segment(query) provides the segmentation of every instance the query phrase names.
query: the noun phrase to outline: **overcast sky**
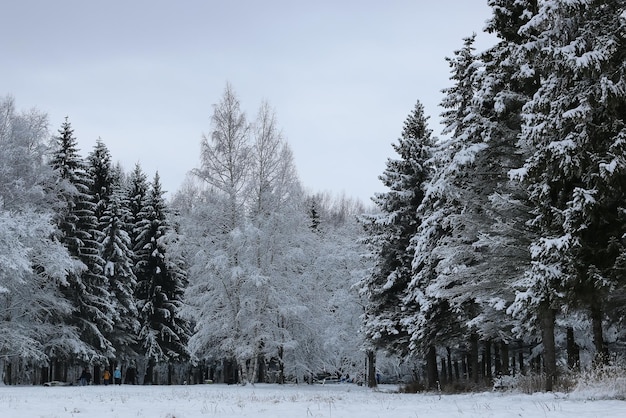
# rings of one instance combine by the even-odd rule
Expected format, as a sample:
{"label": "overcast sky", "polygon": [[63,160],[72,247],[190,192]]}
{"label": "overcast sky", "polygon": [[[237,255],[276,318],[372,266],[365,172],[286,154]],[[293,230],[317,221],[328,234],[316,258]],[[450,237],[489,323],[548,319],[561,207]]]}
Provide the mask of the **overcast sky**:
{"label": "overcast sky", "polygon": [[396,158],[391,145],[399,137],[404,121],[418,99],[423,103],[435,135],[439,135],[440,89],[450,86],[448,65],[445,58],[461,47],[463,38],[477,32],[479,51],[493,44],[493,39],[481,33],[490,14],[486,0],[306,0],[196,0],[97,0],[1,0],[0,49],[0,96],[14,95],[19,109],[35,107],[49,114],[52,133],[57,131],[65,116],[69,116],[83,155],[89,153],[99,136],[129,172],[138,160],[150,178],[158,169],[166,190],[173,194],[179,187],[187,172],[199,164],[199,144],[203,133],[210,133],[212,105],[220,101],[226,83],[230,81],[249,119],[253,120],[263,99],[276,109],[278,123],[292,148],[301,181],[308,190],[341,193],[367,201],[376,192],[385,191],[378,179],[388,158]]}

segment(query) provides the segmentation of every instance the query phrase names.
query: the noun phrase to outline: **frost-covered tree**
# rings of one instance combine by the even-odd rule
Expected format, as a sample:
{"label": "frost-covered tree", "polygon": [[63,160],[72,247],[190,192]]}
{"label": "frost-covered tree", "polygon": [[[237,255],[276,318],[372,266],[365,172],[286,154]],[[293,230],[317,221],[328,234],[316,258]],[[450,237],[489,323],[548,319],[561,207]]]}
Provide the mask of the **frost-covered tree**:
{"label": "frost-covered tree", "polygon": [[484,262],[474,272],[476,278],[473,282],[470,294],[481,304],[478,314],[471,319],[471,324],[482,337],[512,339],[510,318],[503,316],[503,309],[513,302],[512,285],[529,266],[530,256],[528,247],[534,231],[526,225],[531,215],[526,192],[516,179],[511,179],[509,171],[522,165],[529,152],[528,146],[519,141],[522,123],[522,107],[532,97],[538,86],[538,78],[530,63],[527,51],[521,47],[525,37],[518,30],[529,21],[536,12],[537,5],[535,0],[491,0],[489,4],[493,11],[493,16],[487,23],[486,31],[498,36],[499,40],[494,46],[481,53],[481,60],[485,65],[476,78],[477,88],[474,102],[484,121],[480,132],[487,147],[476,156],[474,175],[478,179],[476,191],[483,187],[476,202],[483,207],[484,213],[474,246],[484,254]]}
{"label": "frost-covered tree", "polygon": [[367,234],[364,240],[368,247],[372,257],[373,267],[359,285],[360,291],[365,299],[364,331],[368,340],[377,348],[383,348],[394,353],[405,355],[409,352],[409,335],[401,323],[405,315],[401,302],[405,295],[408,284],[412,278],[412,255],[409,249],[411,240],[414,236],[420,223],[418,216],[418,209],[424,197],[424,184],[432,174],[429,164],[434,140],[427,126],[427,118],[424,114],[423,106],[418,102],[405,121],[402,134],[397,144],[392,145],[399,158],[387,160],[386,171],[379,177],[389,191],[375,195],[373,199],[377,207],[377,213],[362,215],[361,220]]}
{"label": "frost-covered tree", "polygon": [[126,184],[125,206],[127,209],[127,218],[124,220],[128,226],[128,231],[131,241],[131,249],[135,250],[137,241],[137,236],[139,232],[137,224],[140,220],[139,214],[143,210],[148,195],[149,187],[148,180],[139,163],[137,163],[132,171],[129,175]]}
{"label": "frost-covered tree", "polygon": [[202,146],[201,167],[194,173],[204,183],[190,214],[194,221],[184,227],[192,243],[191,276],[188,300],[196,327],[191,343],[192,352],[200,358],[214,360],[221,357],[235,361],[239,380],[244,383],[263,379],[265,359],[274,358],[284,368],[284,350],[294,344],[287,324],[300,305],[290,290],[298,276],[303,252],[303,241],[297,238],[300,230],[307,230],[304,212],[301,207],[301,192],[290,149],[279,131],[274,113],[266,102],[262,105],[253,127],[248,127],[232,89],[228,85],[221,102],[216,106],[212,120],[214,129],[209,138],[205,136]]}
{"label": "frost-covered tree", "polygon": [[182,263],[168,251],[169,245],[176,237],[168,218],[168,210],[165,203],[158,173],[156,173],[142,211],[138,215],[139,221],[136,225],[138,229],[137,243],[135,248],[136,258],[135,274],[137,278],[136,298],[140,329],[138,337],[148,364],[144,383],[153,383],[153,367],[160,362],[168,363],[181,361],[188,358],[187,344],[189,337],[188,323],[179,316],[186,284],[186,273],[182,268]]}
{"label": "frost-covered tree", "polygon": [[[309,226],[307,210],[290,149],[279,130],[274,112],[266,103],[262,104],[254,123],[248,124],[231,87],[227,86],[220,103],[214,107],[211,133],[203,137],[200,165],[186,186],[175,198],[176,208],[180,214],[184,251],[188,258],[190,284],[186,294],[186,313],[194,325],[194,334],[190,341],[190,351],[199,359],[222,370],[216,378],[244,383],[272,379],[281,382],[289,375],[302,379],[327,369],[339,370],[348,357],[337,345],[340,339],[348,340],[349,331],[331,332],[328,325],[337,323],[344,306],[355,306],[335,301],[330,308],[331,299],[343,293],[338,288],[349,289],[351,284],[349,262],[337,264],[337,269],[325,268],[326,274],[315,268],[323,258],[341,258],[336,246],[327,254],[318,255],[321,223],[316,233]],[[337,220],[329,216],[324,219],[330,224],[354,215],[345,211],[337,211]],[[267,364],[276,365],[278,372],[273,378],[265,374]],[[351,350],[358,350],[359,344],[345,343]]]}
{"label": "frost-covered tree", "polygon": [[115,316],[115,309],[111,302],[107,279],[104,273],[104,261],[101,256],[100,245],[100,233],[94,212],[95,208],[94,199],[90,192],[91,180],[85,163],[78,153],[77,143],[67,117],[54,140],[53,151],[50,164],[57,175],[60,186],[62,199],[68,205],[56,216],[61,233],[60,240],[68,249],[71,255],[84,264],[85,268],[81,275],[68,274],[67,285],[61,289],[74,308],[73,322],[80,330],[81,338],[89,347],[76,354],[79,360],[86,362],[104,362],[114,356],[114,348],[104,334],[111,333]]}
{"label": "frost-covered tree", "polygon": [[[203,184],[201,198],[202,206],[195,215],[203,219],[186,233],[197,239],[195,249],[191,251],[189,301],[191,309],[190,315],[195,321],[195,332],[190,342],[191,353],[199,357],[216,361],[220,358],[226,359],[231,367],[237,359],[248,358],[249,349],[254,350],[254,344],[241,345],[242,339],[247,338],[242,321],[246,319],[242,314],[244,293],[248,278],[244,256],[248,238],[245,234],[245,218],[250,169],[254,162],[251,158],[250,128],[236,94],[228,83],[220,102],[216,104],[211,118],[212,130],[209,135],[204,135],[201,144],[200,167],[192,172]],[[228,369],[225,374],[233,375]]]}
{"label": "frost-covered tree", "polygon": [[241,224],[241,217],[245,212],[246,197],[245,190],[248,184],[251,162],[250,126],[247,121],[245,113],[241,111],[239,101],[231,85],[227,83],[221,102],[215,105],[211,121],[213,128],[209,136],[203,135],[201,146],[201,167],[193,172],[199,177],[212,189],[225,196],[227,207],[226,232],[231,231]]}
{"label": "frost-covered tree", "polygon": [[451,134],[451,138],[438,143],[431,162],[435,172],[426,186],[423,201],[417,213],[421,222],[411,240],[413,276],[408,285],[403,304],[406,312],[403,322],[410,336],[410,349],[427,352],[429,384],[434,385],[437,381],[435,361],[435,345],[454,346],[459,344],[467,312],[475,302],[471,300],[456,300],[469,296],[460,289],[468,282],[464,277],[468,266],[480,257],[470,246],[475,239],[475,225],[469,220],[476,209],[470,185],[473,179],[470,168],[477,154],[486,147],[480,138],[480,127],[483,121],[473,102],[476,89],[476,76],[482,64],[473,52],[474,36],[465,39],[464,45],[449,61],[452,71],[451,79],[456,83],[444,91],[445,95],[442,105],[445,109],[442,115],[446,126],[443,134]]}
{"label": "frost-covered tree", "polygon": [[103,214],[107,207],[116,182],[111,159],[111,155],[108,149],[102,140],[99,137],[94,147],[87,157],[88,170],[91,180],[90,189],[90,193],[93,197],[94,201],[94,215],[100,224]]}
{"label": "frost-covered tree", "polygon": [[238,355],[238,362],[241,367],[247,361],[253,366],[245,373],[244,381],[256,381],[258,377],[258,362],[263,363],[265,358],[279,358],[279,362],[283,362],[280,356],[286,345],[292,344],[294,337],[285,325],[292,309],[303,304],[290,292],[285,292],[299,277],[298,267],[306,240],[302,240],[301,232],[309,233],[304,226],[306,217],[302,209],[302,191],[295,168],[290,147],[283,138],[278,126],[275,113],[266,101],[261,106],[252,130],[251,168],[248,186],[248,211],[242,236],[247,236],[248,244],[245,254],[247,258],[242,260],[254,285],[241,294],[245,300],[243,313],[249,323],[245,333],[250,351],[245,355]]}
{"label": "frost-covered tree", "polygon": [[602,326],[610,293],[622,287],[621,270],[623,248],[620,240],[623,236],[624,150],[624,20],[625,3],[621,1],[540,1],[538,13],[522,30],[534,35],[524,46],[532,53],[533,63],[541,76],[541,87],[525,108],[524,139],[533,145],[534,151],[518,173],[527,185],[535,210],[534,223],[543,233],[532,245],[533,262],[518,298],[518,308],[527,310],[541,326],[549,391],[556,376],[556,359],[554,333],[556,316],[570,309],[587,306],[592,323],[597,353],[601,356],[606,352]]}
{"label": "frost-covered tree", "polygon": [[136,337],[139,330],[138,314],[135,299],[136,277],[134,271],[134,254],[131,239],[128,232],[129,226],[126,222],[129,216],[125,198],[121,185],[117,184],[113,188],[101,218],[101,224],[103,228],[103,237],[101,245],[102,257],[105,263],[104,274],[108,279],[108,283],[115,310],[115,320],[112,331],[109,337],[116,350],[117,357],[135,354]]}
{"label": "frost-covered tree", "polygon": [[71,258],[67,250],[56,238],[58,234],[53,219],[53,209],[58,205],[53,189],[53,173],[44,161],[48,134],[47,125],[47,116],[35,110],[28,112],[17,112],[13,98],[0,99],[0,204],[0,380],[2,383],[6,359],[16,359],[42,366],[48,365],[52,358],[74,354],[73,348],[81,345],[77,330],[64,323],[71,312],[72,306],[67,303],[60,292],[60,287],[65,284],[67,273],[80,273],[81,265]]}
{"label": "frost-covered tree", "polygon": [[111,299],[113,327],[107,336],[115,348],[117,358],[124,354],[129,354],[133,352],[132,348],[138,328],[137,313],[134,297],[134,291],[136,284],[136,279],[132,269],[134,264],[133,259],[132,244],[128,231],[130,227],[126,222],[130,216],[122,189],[120,168],[113,168],[111,154],[102,140],[98,139],[94,148],[87,157],[88,171],[91,180],[90,185],[90,193],[95,201],[94,212],[98,225],[100,249],[100,255],[104,263],[104,275],[107,279],[106,284]]}

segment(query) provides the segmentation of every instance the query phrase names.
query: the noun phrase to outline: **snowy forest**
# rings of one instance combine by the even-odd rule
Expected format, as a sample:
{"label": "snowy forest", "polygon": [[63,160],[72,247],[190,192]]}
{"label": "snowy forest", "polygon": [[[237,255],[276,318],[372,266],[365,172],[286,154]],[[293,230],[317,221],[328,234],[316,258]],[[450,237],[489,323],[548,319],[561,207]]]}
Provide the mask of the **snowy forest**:
{"label": "snowy forest", "polygon": [[83,157],[69,119],[52,122],[39,110],[20,111],[11,95],[0,100],[0,376],[5,384],[41,384],[52,381],[75,382],[82,368],[89,368],[97,385],[104,370],[120,366],[128,384],[307,382],[338,378],[375,387],[378,381],[418,383],[428,390],[448,386],[482,388],[505,376],[537,375],[542,390],[553,391],[573,372],[608,367],[624,368],[626,282],[626,0],[488,0],[493,12],[484,29],[498,39],[484,52],[474,49],[475,34],[469,34],[449,56],[450,86],[442,86],[441,114],[444,132],[435,136],[419,98],[398,130],[398,140],[388,139],[394,152],[379,177],[386,190],[365,203],[343,196],[308,192],[299,180],[293,156],[270,103],[261,103],[254,117],[248,117],[230,83],[214,105],[199,147],[197,163],[179,189],[166,198],[158,173],[146,174],[139,163],[130,170],[117,164],[102,139]]}

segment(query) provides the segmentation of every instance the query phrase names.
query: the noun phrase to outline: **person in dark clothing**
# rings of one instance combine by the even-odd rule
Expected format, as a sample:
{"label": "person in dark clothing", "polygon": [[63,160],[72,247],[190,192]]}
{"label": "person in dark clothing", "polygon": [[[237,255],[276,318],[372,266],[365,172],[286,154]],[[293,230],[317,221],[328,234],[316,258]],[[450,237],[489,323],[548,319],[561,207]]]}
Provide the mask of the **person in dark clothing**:
{"label": "person in dark clothing", "polygon": [[88,384],[90,379],[90,375],[89,371],[85,368],[84,368],[79,378],[79,382],[81,386],[84,386]]}

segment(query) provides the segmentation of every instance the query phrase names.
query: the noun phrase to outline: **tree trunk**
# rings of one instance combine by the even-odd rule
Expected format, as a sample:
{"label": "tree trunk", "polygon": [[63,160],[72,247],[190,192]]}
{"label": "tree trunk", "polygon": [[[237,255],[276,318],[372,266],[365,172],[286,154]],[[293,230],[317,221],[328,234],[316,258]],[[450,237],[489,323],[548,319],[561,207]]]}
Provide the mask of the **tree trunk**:
{"label": "tree trunk", "polygon": [[[513,355],[511,358],[511,373],[514,378],[516,375],[516,357]],[[521,375],[521,370],[520,373]]]}
{"label": "tree trunk", "polygon": [[519,351],[518,355],[519,365],[519,371],[521,375],[525,374],[524,356],[523,351],[523,344],[520,340],[519,345]]}
{"label": "tree trunk", "polygon": [[567,327],[567,358],[568,368],[571,370],[579,370],[580,365],[579,348],[575,341],[574,332],[572,327]]}
{"label": "tree trunk", "polygon": [[504,342],[501,342],[501,359],[502,363],[501,368],[501,373],[504,375],[509,375],[510,373],[510,365],[509,360],[510,362],[509,356],[510,356],[508,343]]}
{"label": "tree trunk", "polygon": [[285,371],[284,364],[284,347],[281,345],[278,350],[279,364],[279,370],[278,383],[280,384],[284,384],[285,382],[285,376],[284,369]]}
{"label": "tree trunk", "polygon": [[543,346],[544,368],[544,372],[546,379],[546,383],[545,390],[549,392],[552,391],[557,378],[556,361],[556,350],[554,329],[555,327],[555,311],[549,307],[544,307],[541,311],[542,337]]}
{"label": "tree trunk", "polygon": [[151,358],[148,362],[145,373],[143,383],[145,385],[151,385],[153,384],[154,366],[154,362]]}
{"label": "tree trunk", "polygon": [[93,370],[93,384],[96,385],[100,385],[100,378],[101,374],[100,367],[99,365],[94,365]]}
{"label": "tree trunk", "polygon": [[252,384],[256,383],[259,381],[257,379],[259,367],[259,355],[255,355],[251,361],[252,362],[249,370],[248,371],[248,382]]}
{"label": "tree trunk", "polygon": [[[6,361],[4,357],[0,357],[0,386],[3,386],[5,383],[5,363]],[[8,376],[6,384],[11,384],[10,381],[10,369],[11,368],[7,367],[7,376]]]}
{"label": "tree trunk", "polygon": [[52,380],[59,381],[63,381],[63,362],[59,360],[55,360],[54,363],[54,379]]}
{"label": "tree trunk", "polygon": [[484,343],[484,358],[485,364],[484,373],[485,381],[489,384],[492,378],[492,344],[491,340],[486,340]]}
{"label": "tree trunk", "polygon": [[467,380],[471,379],[470,378],[470,371],[469,371],[467,359],[468,355],[466,354],[464,354],[461,359],[461,370],[463,374],[463,378]]}
{"label": "tree trunk", "polygon": [[258,372],[255,374],[257,382],[262,383],[266,381],[266,366],[265,357],[261,352],[258,356],[257,361],[257,366]]}
{"label": "tree trunk", "polygon": [[43,384],[49,382],[48,375],[49,377],[49,367],[45,366],[41,366],[40,384]]}
{"label": "tree trunk", "polygon": [[448,383],[447,378],[447,372],[446,357],[441,356],[441,367],[440,380],[441,386],[444,386]]}
{"label": "tree trunk", "polygon": [[431,345],[428,350],[426,361],[427,365],[427,373],[428,387],[431,389],[437,389],[439,380],[438,373],[437,360],[436,351],[435,347]]}
{"label": "tree trunk", "polygon": [[495,375],[500,377],[503,373],[502,372],[502,360],[501,343],[494,343],[493,345],[494,357],[494,361]]}
{"label": "tree trunk", "polygon": [[603,335],[602,320],[603,314],[602,310],[598,304],[593,304],[590,309],[591,318],[592,322],[593,336],[594,345],[596,352],[596,356],[595,361],[599,364],[608,364],[608,348],[604,340]]}
{"label": "tree trunk", "polygon": [[478,383],[479,377],[479,370],[478,347],[478,334],[472,333],[470,337],[470,346],[469,363],[469,367],[471,375],[471,379],[474,383]]}
{"label": "tree trunk", "polygon": [[450,347],[448,347],[446,348],[447,352],[447,359],[448,371],[447,369],[448,375],[447,380],[450,384],[453,380],[453,375],[452,364],[451,351]]}
{"label": "tree trunk", "polygon": [[367,350],[366,354],[367,356],[367,363],[368,367],[367,374],[367,386],[371,388],[377,387],[376,370],[376,354],[374,350]]}

